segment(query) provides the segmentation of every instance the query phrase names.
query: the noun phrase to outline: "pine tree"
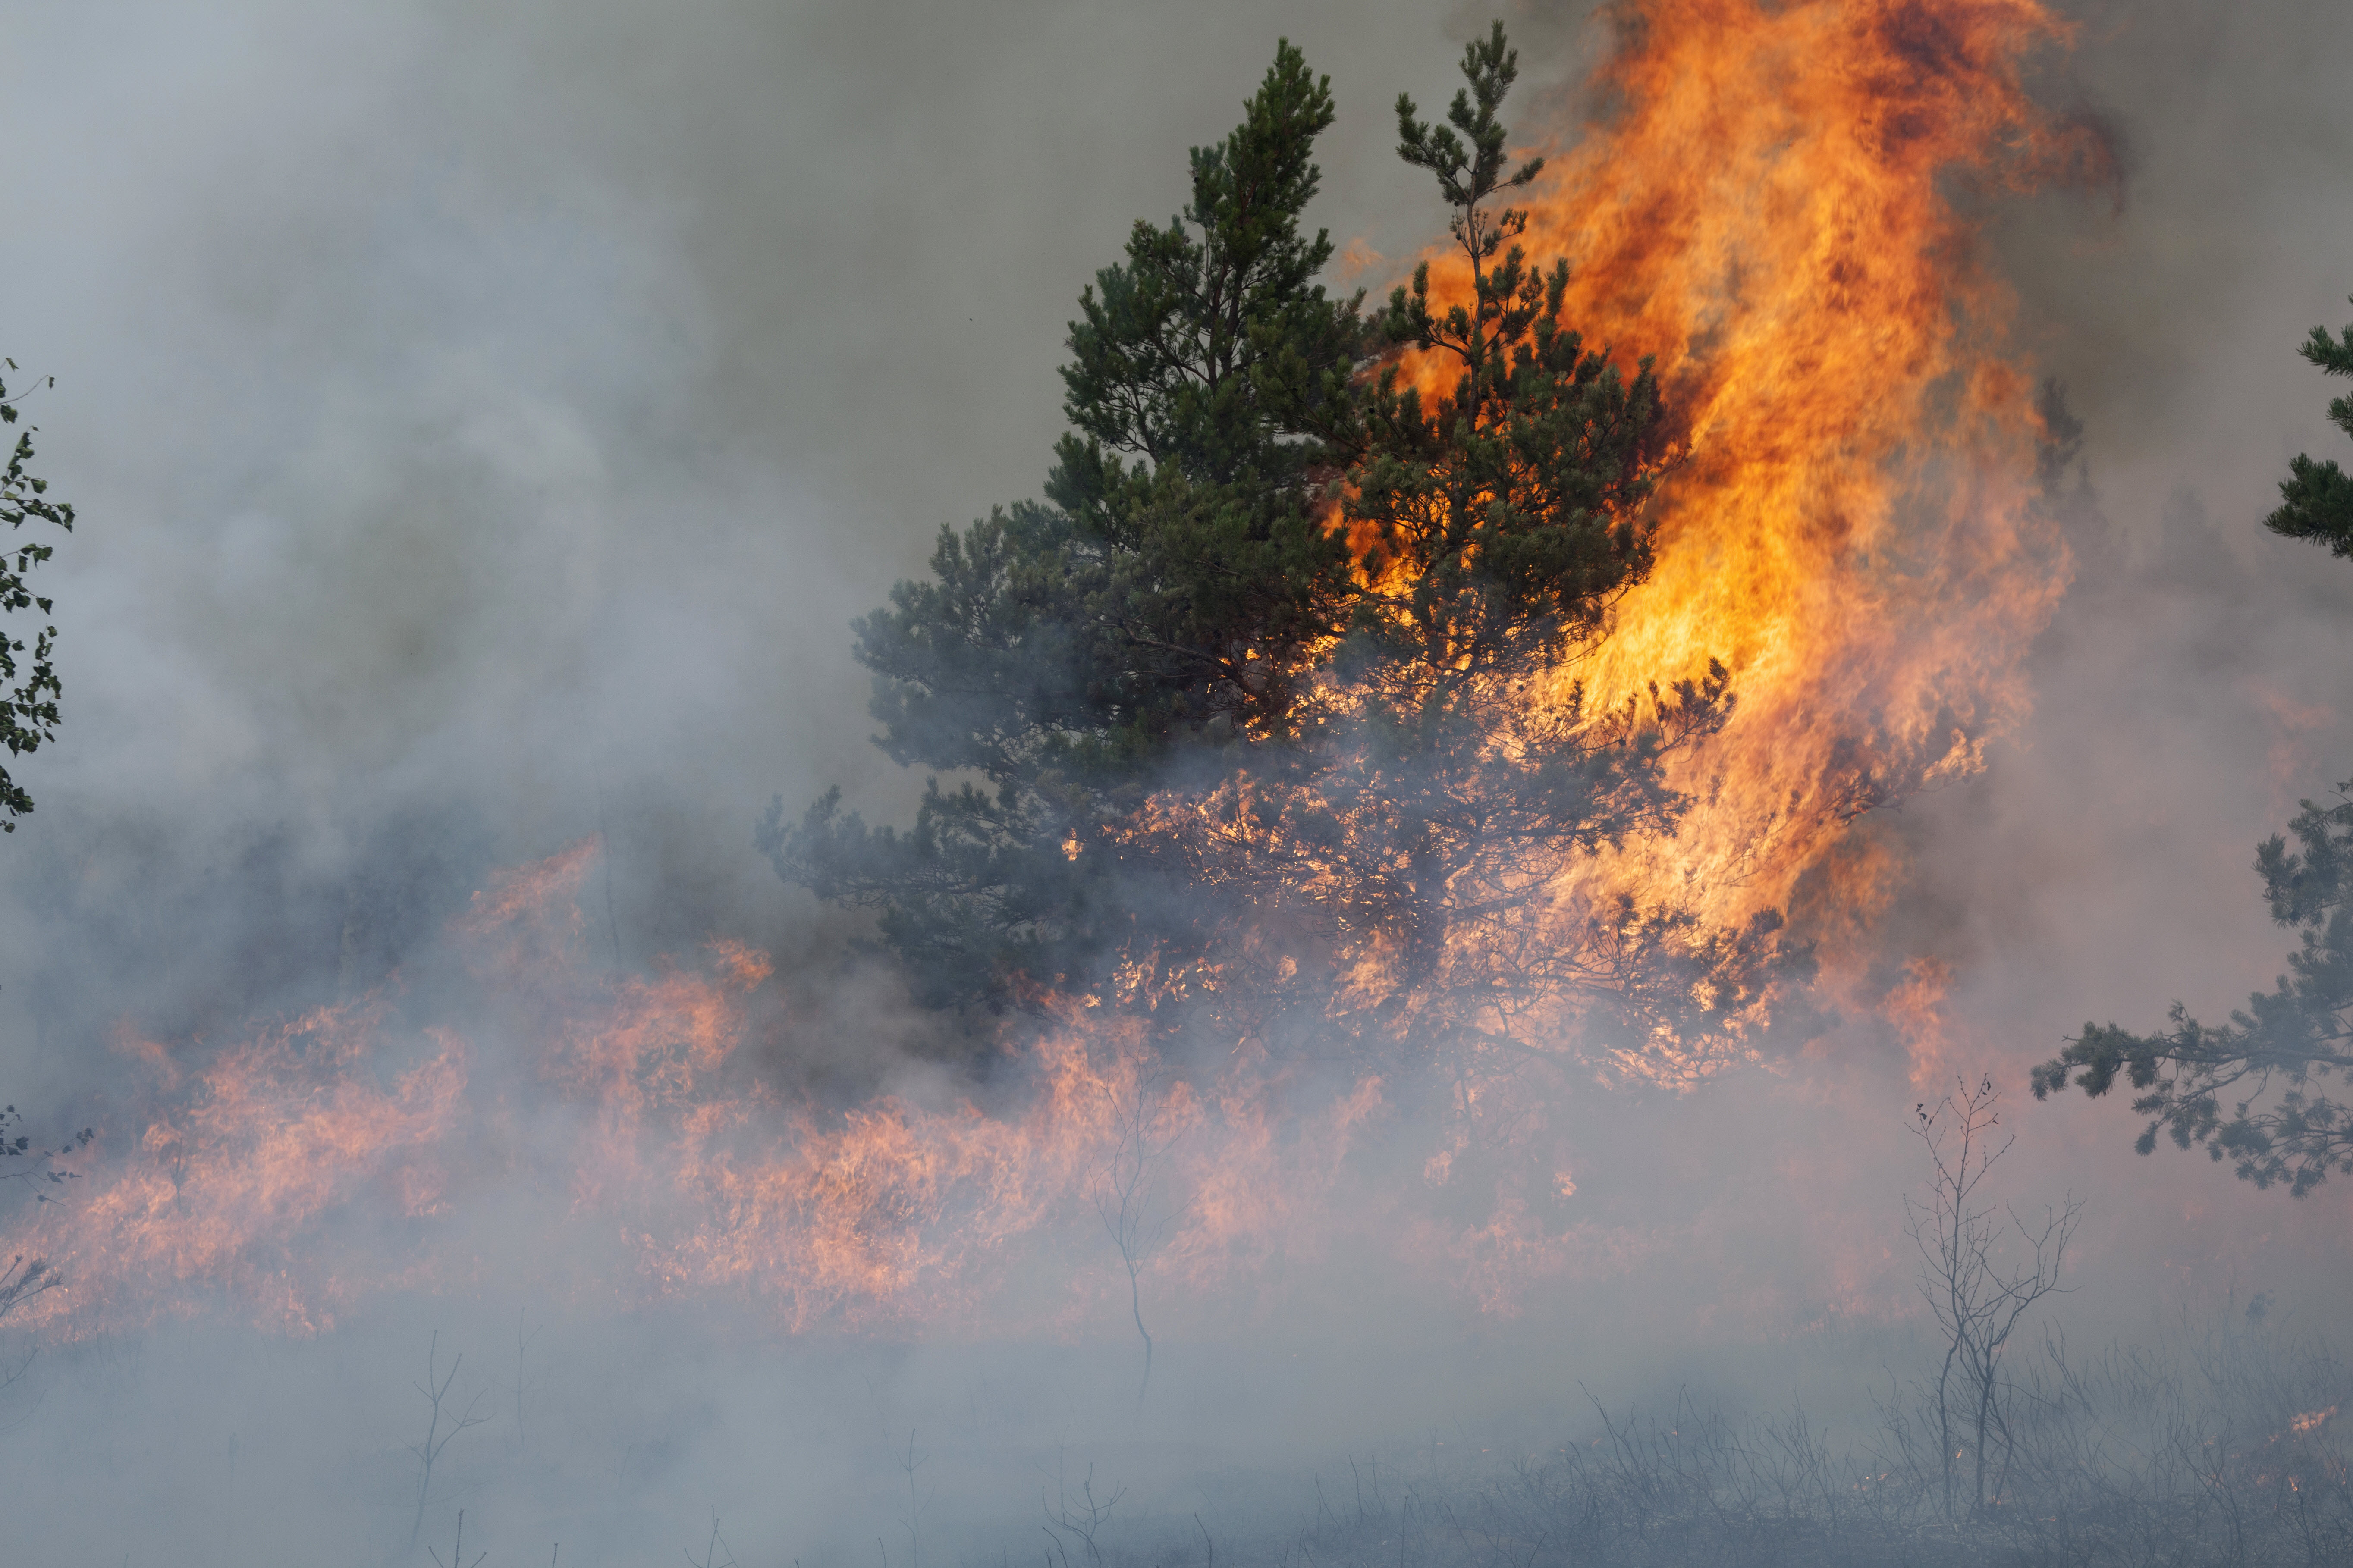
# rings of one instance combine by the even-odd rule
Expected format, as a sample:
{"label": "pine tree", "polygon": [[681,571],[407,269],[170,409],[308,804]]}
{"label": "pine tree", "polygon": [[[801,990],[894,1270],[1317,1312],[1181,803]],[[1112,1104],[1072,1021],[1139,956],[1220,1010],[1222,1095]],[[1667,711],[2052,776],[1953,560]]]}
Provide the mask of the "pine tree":
{"label": "pine tree", "polygon": [[[0,633],[0,741],[13,755],[28,754],[54,737],[62,689],[54,665],[55,626],[44,626],[32,640],[30,668],[19,682],[16,656],[27,652],[26,640]],[[47,499],[47,482],[27,471],[35,455],[32,426],[20,431],[0,478],[0,521],[18,531],[28,519],[47,521],[70,531],[75,517],[73,506]],[[26,574],[53,556],[53,545],[19,541],[0,553],[0,612],[13,613],[35,607],[45,616],[53,611],[52,600],[33,594],[25,584]],[[15,818],[34,810],[32,796],[4,768],[0,768],[0,807],[9,820],[0,821],[0,832],[15,832]],[[21,416],[18,403],[0,384],[0,423],[16,425]],[[11,373],[17,369],[12,361],[0,361]]]}
{"label": "pine tree", "polygon": [[[2292,459],[2290,478],[2280,484],[2284,504],[2265,519],[2265,526],[2274,532],[2327,545],[2338,557],[2353,556],[2353,477],[2347,476],[2334,459],[2316,462],[2304,454]],[[2315,327],[2300,351],[2306,359],[2329,375],[2353,377],[2353,325],[2349,325],[2334,340],[2324,327]],[[2353,436],[2353,394],[2333,398],[2327,412],[2332,422]]]}
{"label": "pine tree", "polygon": [[[1566,1001],[1627,1046],[1662,1030],[1686,1038],[1722,1029],[1807,959],[1782,947],[1775,915],[1741,932],[1706,931],[1684,913],[1612,899],[1588,908],[1565,884],[1580,861],[1630,838],[1671,832],[1686,803],[1663,783],[1664,753],[1718,730],[1730,709],[1724,669],[1611,714],[1588,711],[1569,670],[1604,633],[1609,605],[1650,571],[1653,530],[1642,506],[1659,479],[1664,411],[1647,360],[1630,380],[1562,320],[1568,264],[1535,268],[1517,243],[1527,216],[1494,201],[1536,178],[1541,159],[1509,169],[1499,109],[1517,72],[1501,24],[1466,49],[1448,125],[1423,124],[1409,95],[1397,103],[1400,156],[1433,173],[1472,280],[1470,301],[1433,310],[1426,263],[1371,324],[1388,359],[1324,436],[1351,458],[1338,515],[1356,551],[1356,589],[1347,630],[1323,668],[1299,748],[1243,761],[1219,787],[1153,817],[1145,830],[1185,846],[1192,879],[1236,894],[1259,923],[1276,912],[1324,933],[1296,962],[1337,966],[1356,995],[1383,995],[1382,1022],[1411,1029],[1425,1046],[1516,1045],[1522,1024],[1552,1032]],[[1399,359],[1409,353],[1450,388],[1427,400]]]}
{"label": "pine tree", "polygon": [[[887,752],[902,764],[979,773],[986,784],[930,787],[912,831],[869,827],[829,793],[792,826],[773,805],[759,839],[785,878],[879,911],[881,932],[934,1005],[1007,998],[1023,984],[1092,986],[1124,961],[1216,1016],[1302,1017],[1328,1039],[1335,1022],[1435,1047],[1509,1039],[1514,1016],[1596,1002],[1634,1033],[1723,1027],[1803,957],[1782,950],[1770,916],[1747,932],[1709,932],[1679,910],[1580,903],[1567,874],[1604,847],[1671,829],[1685,804],[1662,780],[1664,753],[1713,732],[1729,709],[1723,670],[1612,713],[1588,712],[1572,666],[1605,632],[1609,605],[1649,571],[1664,416],[1651,364],[1625,374],[1562,321],[1567,264],[1537,268],[1517,245],[1526,216],[1497,202],[1537,176],[1538,161],[1509,169],[1500,108],[1518,65],[1500,25],[1462,58],[1466,85],[1438,128],[1398,101],[1401,155],[1434,174],[1474,280],[1466,304],[1433,306],[1427,266],[1371,316],[1314,283],[1332,247],[1298,228],[1317,182],[1311,144],[1332,120],[1328,88],[1286,43],[1233,135],[1192,155],[1194,198],[1179,220],[1135,226],[1124,261],[1098,274],[1071,330],[1064,437],[1045,494],[940,539],[931,574],[855,626]],[[1417,380],[1433,363],[1446,390],[1426,397]]]}
{"label": "pine tree", "polygon": [[[2258,846],[2255,865],[2274,922],[2301,933],[2300,948],[2286,956],[2287,971],[2220,1026],[2202,1024],[2176,1001],[2164,1032],[2146,1036],[2089,1022],[2057,1058],[2034,1069],[2032,1089],[2039,1100],[2073,1084],[2093,1098],[2105,1096],[2121,1077],[2139,1094],[2132,1109],[2148,1119],[2136,1148],[2147,1154],[2162,1133],[2182,1149],[2200,1147],[2261,1188],[2281,1184],[2301,1197],[2334,1173],[2353,1175],[2353,1105],[2328,1097],[2327,1084],[2353,1079],[2353,781],[2347,782],[2331,805],[2306,800],[2290,826],[2297,848],[2279,835]],[[2353,555],[2353,484],[2335,464],[2298,456],[2281,489],[2286,503],[2264,521],[2271,531],[2325,545],[2338,556]],[[2353,325],[2337,341],[2316,327],[2301,350],[2305,358],[2333,374],[2353,375]],[[2353,396],[2340,396],[2329,407],[2332,420],[2353,435]]]}
{"label": "pine tree", "polygon": [[1356,300],[1332,300],[1315,279],[1333,254],[1328,235],[1303,236],[1298,220],[1320,182],[1312,147],[1334,115],[1328,85],[1285,40],[1239,127],[1219,145],[1191,151],[1192,201],[1164,226],[1137,222],[1123,262],[1099,271],[1071,329],[1065,409],[1075,429],[1060,443],[1043,501],[1000,509],[959,534],[943,528],[929,582],[899,584],[889,605],[854,623],[857,657],[876,674],[877,742],[899,764],[979,775],[985,784],[930,784],[912,831],[870,828],[831,792],[791,826],[774,805],[758,838],[781,875],[831,899],[878,909],[882,940],[907,960],[922,997],[934,1005],[1003,998],[1018,976],[1042,983],[1085,969],[1108,945],[1182,940],[1192,922],[1182,890],[1155,886],[1150,858],[1121,845],[1113,832],[1167,769],[1285,737],[1298,680],[1347,613],[1348,552],[1318,517],[1333,458],[1311,430],[1325,400],[1345,397],[1361,331]]}
{"label": "pine tree", "polygon": [[2353,1175],[2353,1107],[2328,1096],[2327,1084],[2353,1077],[2353,782],[2347,783],[2333,805],[2306,801],[2291,826],[2298,848],[2278,835],[2259,846],[2256,864],[2274,921],[2303,936],[2271,992],[2257,993],[2222,1026],[2205,1025],[2175,1002],[2167,1030],[2147,1036],[2090,1022],[2057,1058],[2034,1069],[2031,1088],[2039,1100],[2073,1084],[2094,1099],[2106,1094],[2121,1078],[2140,1093],[2132,1108],[2148,1120],[2135,1147],[2148,1154],[2162,1133],[2182,1150],[2200,1146],[2260,1188],[2280,1184],[2302,1197],[2334,1173]]}

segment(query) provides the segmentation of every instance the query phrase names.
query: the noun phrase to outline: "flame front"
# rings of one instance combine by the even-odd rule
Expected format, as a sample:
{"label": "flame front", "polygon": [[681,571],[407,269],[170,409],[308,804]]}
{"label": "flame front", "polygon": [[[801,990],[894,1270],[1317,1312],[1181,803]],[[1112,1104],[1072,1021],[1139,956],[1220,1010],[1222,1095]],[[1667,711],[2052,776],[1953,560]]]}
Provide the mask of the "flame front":
{"label": "flame front", "polygon": [[[1080,1331],[1113,1282],[1036,1267],[1072,1235],[1116,1236],[1132,1204],[1151,1279],[1195,1287],[1273,1276],[1282,1261],[1352,1233],[1449,1280],[1491,1312],[1627,1237],[1585,1236],[1563,1215],[1577,1186],[1547,1137],[1542,1092],[1504,1077],[1461,1079],[1448,1140],[1392,1200],[1334,1199],[1352,1153],[1394,1120],[1389,1086],[1373,1073],[1311,1084],[1246,1041],[1205,1078],[1176,1078],[1156,1055],[1149,1011],[1105,995],[1061,999],[988,1096],[907,1091],[840,1111],[794,1102],[761,1080],[750,1004],[773,980],[761,955],[719,943],[702,966],[617,983],[585,969],[575,894],[595,851],[584,846],[483,893],[457,929],[517,1056],[488,1073],[484,1052],[448,1030],[405,1040],[379,1004],[326,1010],[224,1051],[135,1049],[142,1089],[111,1113],[84,1202],[27,1222],[11,1250],[50,1258],[69,1282],[26,1310],[68,1331],[191,1309],[225,1293],[296,1330],[318,1327],[359,1293],[450,1279],[426,1240],[494,1184],[554,1189],[569,1216],[547,1256],[593,1236],[627,1259],[631,1291],[744,1291],[789,1323]],[[2027,58],[2065,34],[2031,0],[1646,0],[1598,85],[1613,111],[1558,163],[1531,205],[1530,252],[1573,258],[1569,317],[1620,360],[1655,355],[1680,426],[1653,574],[1618,605],[1612,635],[1561,675],[1605,710],[1723,662],[1739,702],[1729,727],[1676,758],[1673,783],[1696,803],[1675,836],[1560,864],[1564,902],[1676,905],[1725,927],[1787,902],[1810,868],[1855,883],[1838,897],[1861,910],[1882,860],[1831,852],[1856,813],[1979,765],[1983,745],[2023,710],[2020,660],[2066,582],[2065,554],[2032,504],[2031,379],[2006,347],[2011,300],[1984,264],[1960,196],[2096,171],[2097,143],[2036,109],[2023,86]],[[1457,1176],[1480,1138],[1527,1154],[1472,1215],[1425,1200]],[[1468,277],[1435,258],[1434,289],[1461,296]],[[1563,694],[1526,693],[1532,723]],[[1910,1003],[1934,1005],[1921,967]]]}
{"label": "flame front", "polygon": [[2031,378],[2010,353],[2010,293],[1985,267],[1975,223],[1957,209],[1955,195],[2103,174],[2104,146],[2080,125],[2052,120],[2028,98],[2021,74],[2033,49],[2064,40],[2063,28],[2031,0],[1829,0],[1769,7],[1746,0],[1653,0],[1630,19],[1630,43],[1602,74],[1619,115],[1566,158],[1531,211],[1530,252],[1572,258],[1569,315],[1624,357],[1656,356],[1687,454],[1666,487],[1655,573],[1621,603],[1613,633],[1577,671],[1602,709],[1724,662],[1739,703],[1726,733],[1681,763],[1678,782],[1704,803],[1673,842],[1651,847],[1608,875],[1658,897],[1694,897],[1718,921],[1781,904],[1840,826],[1868,807],[1980,767],[1983,744],[2022,714],[2021,657],[2066,585],[2064,548],[2031,510]]}
{"label": "flame front", "polygon": [[[1239,1059],[1204,1092],[1164,1071],[1137,1017],[1094,1018],[1078,1003],[1037,1036],[998,1108],[895,1094],[834,1114],[781,1101],[749,1069],[750,998],[771,979],[766,961],[733,943],[714,943],[700,968],[617,980],[591,972],[579,950],[578,893],[595,848],[586,845],[506,878],[459,922],[502,1025],[526,1024],[527,1056],[507,1079],[470,1080],[468,1045],[444,1030],[406,1043],[383,1001],[315,1011],[184,1073],[160,1046],[128,1046],[142,1090],[121,1124],[142,1127],[133,1155],[90,1163],[91,1195],[45,1210],[13,1239],[69,1282],[28,1303],[26,1319],[75,1335],[237,1300],[286,1332],[319,1331],[349,1302],[385,1289],[463,1283],[416,1228],[439,1221],[453,1254],[467,1250],[451,1188],[494,1184],[560,1195],[566,1222],[538,1239],[501,1245],[551,1280],[618,1258],[623,1297],[731,1294],[770,1304],[787,1325],[1062,1331],[1089,1298],[1022,1283],[1057,1277],[1057,1249],[1124,1202],[1152,1235],[1152,1278],[1204,1287],[1300,1245],[1334,1185],[1352,1141],[1383,1109],[1378,1080],[1364,1080],[1307,1118],[1275,1125],[1284,1077],[1261,1059]],[[416,1060],[385,1085],[380,1069],[406,1046]]]}

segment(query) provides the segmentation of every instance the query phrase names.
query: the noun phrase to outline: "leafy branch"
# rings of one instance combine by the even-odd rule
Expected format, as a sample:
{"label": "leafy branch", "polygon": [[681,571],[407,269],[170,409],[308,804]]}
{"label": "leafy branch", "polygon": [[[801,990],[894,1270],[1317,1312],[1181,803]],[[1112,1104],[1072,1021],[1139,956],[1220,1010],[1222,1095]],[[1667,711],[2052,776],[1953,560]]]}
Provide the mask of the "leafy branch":
{"label": "leafy branch", "polygon": [[[0,741],[13,755],[30,754],[54,737],[62,689],[53,661],[58,628],[48,624],[34,637],[29,649],[29,668],[21,674],[16,656],[28,653],[26,640],[0,633]],[[47,521],[70,532],[76,516],[72,504],[48,499],[48,482],[32,473],[35,426],[26,424],[19,432],[0,478],[0,522],[17,531],[28,519]],[[52,557],[53,545],[19,539],[0,552],[0,613],[37,608],[44,617],[53,613],[53,602],[27,588],[26,574]],[[0,767],[1,832],[14,832],[15,819],[34,810],[33,798],[5,770]],[[16,425],[20,421],[22,394],[12,395],[0,381],[0,424]],[[0,360],[11,374],[18,369],[13,360]],[[36,387],[54,385],[54,378],[41,378]]]}

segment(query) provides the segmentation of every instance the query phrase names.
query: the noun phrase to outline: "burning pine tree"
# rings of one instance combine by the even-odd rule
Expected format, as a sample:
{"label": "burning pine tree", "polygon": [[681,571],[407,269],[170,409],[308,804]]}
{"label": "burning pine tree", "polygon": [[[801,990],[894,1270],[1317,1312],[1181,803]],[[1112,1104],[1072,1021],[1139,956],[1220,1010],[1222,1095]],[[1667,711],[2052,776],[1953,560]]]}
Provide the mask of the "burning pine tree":
{"label": "burning pine tree", "polygon": [[1460,302],[1434,301],[1427,263],[1377,310],[1315,283],[1334,247],[1300,226],[1319,183],[1312,146],[1334,117],[1328,86],[1286,42],[1233,133],[1192,153],[1193,200],[1165,229],[1145,222],[1082,297],[1064,372],[1070,421],[1042,500],[941,534],[930,582],[906,583],[854,629],[892,760],[986,780],[946,790],[934,778],[913,829],[871,828],[830,792],[791,826],[774,807],[760,837],[785,879],[880,912],[881,932],[933,1005],[997,1004],[1039,988],[1092,992],[1124,975],[1127,994],[1261,1041],[1333,1026],[1382,1057],[1524,1044],[1525,1022],[1575,1012],[1628,1042],[1705,1039],[1750,1026],[1773,979],[1803,966],[1767,910],[1733,930],[1710,927],[1675,901],[1597,889],[1577,868],[1630,840],[1671,837],[1691,800],[1665,778],[1666,757],[1719,731],[1732,705],[1722,665],[1604,707],[1589,701],[1576,671],[1609,634],[1612,606],[1651,571],[1657,523],[1649,504],[1674,451],[1654,365],[1588,349],[1565,310],[1570,264],[1526,254],[1527,213],[1504,204],[1542,172],[1541,158],[1511,165],[1501,110],[1518,65],[1501,26],[1467,48],[1447,124],[1425,124],[1409,97],[1397,103],[1401,156],[1435,174],[1470,285]]}

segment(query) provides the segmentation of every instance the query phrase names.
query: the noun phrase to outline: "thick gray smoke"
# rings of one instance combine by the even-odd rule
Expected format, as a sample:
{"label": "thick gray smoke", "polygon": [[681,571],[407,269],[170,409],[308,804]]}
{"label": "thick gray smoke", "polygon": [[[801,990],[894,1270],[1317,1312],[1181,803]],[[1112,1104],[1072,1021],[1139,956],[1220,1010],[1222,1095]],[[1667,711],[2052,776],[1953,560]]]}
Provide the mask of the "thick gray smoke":
{"label": "thick gray smoke", "polygon": [[[919,788],[872,750],[845,624],[922,565],[936,527],[1034,492],[1059,429],[1062,322],[1134,221],[1182,201],[1185,147],[1222,135],[1284,34],[1335,87],[1319,220],[1382,288],[1440,216],[1391,149],[1394,94],[1443,101],[1456,52],[1490,9],[1395,1],[1263,5],[400,3],[72,5],[17,0],[5,8],[11,279],[0,352],[58,384],[32,403],[46,472],[84,519],[44,575],[59,605],[67,718],[58,744],[13,766],[40,807],[0,848],[0,1097],[34,1110],[106,1091],[121,1035],[219,1041],[256,1016],[360,994],[402,969],[430,991],[435,934],[491,873],[602,833],[610,879],[589,883],[590,951],[631,972],[722,935],[775,952],[803,1013],[787,1036],[797,1079],[860,1092],[933,1051],[933,1028],[750,848],[760,807],[839,784],[886,820]],[[1041,1487],[1067,1568],[1082,1488],[1271,1538],[1356,1456],[1549,1451],[1583,1421],[1579,1380],[1618,1403],[1676,1386],[1862,1411],[1860,1365],[1921,1351],[1901,1299],[1842,1321],[1837,1275],[1898,1249],[1912,1085],[1901,1044],[1855,1021],[1781,1079],[1575,1107],[1597,1236],[1655,1239],[1593,1265],[1514,1323],[1353,1258],[1222,1331],[1164,1345],[1151,1418],[1137,1415],[1124,1321],[1068,1324],[1062,1343],[971,1346],[795,1340],[755,1310],[639,1307],[625,1289],[554,1295],[485,1266],[480,1289],[374,1298],[308,1340],[206,1318],[44,1355],[0,1397],[0,1544],[139,1561],[422,1560],[409,1542],[428,1334],[490,1421],[453,1439],[426,1518],[444,1553],[459,1507],[496,1564],[563,1542],[564,1563],[702,1550],[712,1507],[743,1562],[1034,1552]],[[2043,197],[1998,221],[2028,341],[2088,425],[2074,589],[2036,657],[2037,717],[1977,778],[1869,825],[1917,868],[1888,951],[1950,967],[1946,1054],[2011,1075],[2092,1016],[2150,1027],[2177,995],[2211,1017],[2272,977],[2287,940],[2261,919],[2251,846],[2353,766],[2353,568],[2259,531],[2290,454],[2333,451],[2319,378],[2293,356],[2305,331],[2353,310],[2353,210],[2337,196],[2352,149],[2353,10],[2319,0],[2084,0],[2077,49],[2050,90],[2100,112],[2126,156],[2121,206]],[[2261,1295],[2321,1329],[2353,1280],[2342,1191],[2295,1204],[2169,1150],[2137,1162],[2120,1106],[2013,1104],[2015,1191],[2090,1203],[2071,1323],[2101,1336]],[[1583,5],[1513,5],[1530,104],[1573,123],[1573,86],[1609,39]],[[521,1194],[466,1232],[485,1258],[546,1211]]]}
{"label": "thick gray smoke", "polygon": [[[871,748],[845,624],[923,561],[934,529],[1034,491],[1059,429],[1061,324],[1134,219],[1179,204],[1187,144],[1221,133],[1285,29],[1350,90],[1328,145],[1324,219],[1339,237],[1408,256],[1430,217],[1387,150],[1386,104],[1398,85],[1443,89],[1453,51],[1431,14],[1345,7],[1227,24],[1151,10],[706,7],[689,16],[622,6],[520,6],[488,14],[421,7],[256,7],[198,23],[173,13],[19,9],[11,96],[26,129],[8,173],[30,229],[15,273],[11,353],[62,384],[39,408],[51,469],[92,521],[52,574],[69,643],[72,742],[26,764],[46,831],[20,840],[9,947],[54,978],[0,1001],[35,1029],[96,1026],[127,1003],[184,1016],[195,986],[234,1010],[315,973],[329,919],[301,900],[344,894],[379,827],[439,836],[457,880],[607,829],[616,855],[620,947],[638,958],[728,929],[790,943],[811,912],[741,849],[769,792],[797,801],[835,782],[887,804],[913,793]],[[83,921],[137,959],[95,950]]]}

